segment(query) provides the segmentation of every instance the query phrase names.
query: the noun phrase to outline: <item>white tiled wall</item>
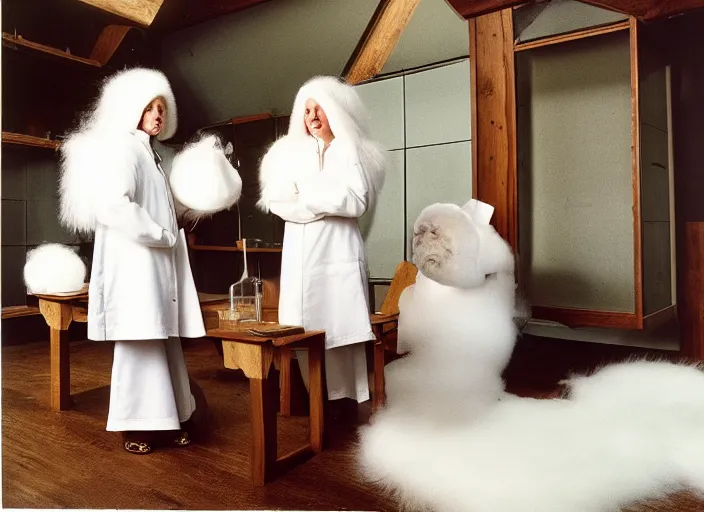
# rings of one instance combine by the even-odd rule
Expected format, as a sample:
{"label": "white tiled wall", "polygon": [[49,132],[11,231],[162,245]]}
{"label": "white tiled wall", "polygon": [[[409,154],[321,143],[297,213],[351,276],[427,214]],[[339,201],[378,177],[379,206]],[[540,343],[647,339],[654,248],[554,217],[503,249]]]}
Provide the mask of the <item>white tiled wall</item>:
{"label": "white tiled wall", "polygon": [[470,91],[470,68],[468,59],[457,63],[405,76],[406,128],[407,132],[406,147],[411,147],[469,140],[471,136]]}
{"label": "white tiled wall", "polygon": [[450,202],[462,205],[471,198],[472,190],[470,126],[470,70],[468,58],[448,65],[393,78],[360,85],[358,90],[371,116],[373,136],[388,148],[391,164],[385,186],[375,211],[367,213],[360,222],[365,241],[371,278],[392,278],[396,267],[403,258],[411,260],[410,244],[413,223],[422,209],[435,202]]}

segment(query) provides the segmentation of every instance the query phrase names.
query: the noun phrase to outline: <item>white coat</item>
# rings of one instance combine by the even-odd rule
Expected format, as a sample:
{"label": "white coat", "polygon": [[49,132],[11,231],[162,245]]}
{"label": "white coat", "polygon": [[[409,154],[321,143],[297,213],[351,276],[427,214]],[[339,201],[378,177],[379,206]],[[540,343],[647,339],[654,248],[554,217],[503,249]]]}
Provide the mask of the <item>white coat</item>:
{"label": "white coat", "polygon": [[[284,324],[302,325],[309,329],[326,330],[326,348],[338,347],[374,339],[369,318],[367,275],[364,246],[357,220],[367,209],[368,195],[358,170],[360,164],[353,148],[345,148],[342,143],[333,141],[322,156],[321,181],[316,182],[312,179],[298,182],[299,194],[305,197],[307,208],[317,219],[307,223],[308,214],[297,210],[282,202],[272,202],[271,212],[286,220],[282,258],[279,321]],[[338,187],[325,182],[327,175],[341,174],[358,175],[348,187]]]}
{"label": "white coat", "polygon": [[[368,139],[363,107],[353,88],[332,77],[316,77],[305,84],[298,92],[292,112],[288,135],[275,142],[262,160],[260,172],[261,197],[258,205],[266,211],[270,211],[286,221],[283,247],[279,307],[279,322],[326,331],[326,379],[328,399],[351,398],[361,402],[369,398],[365,351],[362,342],[374,339],[369,317],[366,258],[357,219],[364,214],[375,200],[384,180],[385,161],[383,149]],[[315,99],[325,112],[335,138],[326,149],[307,132],[304,123],[304,104],[310,98]],[[297,356],[305,383],[307,375],[307,354],[301,351]]]}
{"label": "white coat", "polygon": [[[176,103],[168,79],[159,71],[141,68],[120,71],[104,83],[100,98],[77,130],[61,146],[61,222],[71,230],[95,234],[92,274],[89,288],[88,335],[91,340],[115,340],[107,430],[115,431],[175,430],[193,414],[196,404],[191,394],[187,369],[179,337],[204,337],[205,332],[198,299],[190,268],[184,231],[178,229],[177,212],[197,218],[227,207],[239,198],[242,180],[226,159],[220,143],[210,136],[190,145],[174,157],[173,151],[157,142],[171,138],[177,127]],[[157,96],[165,101],[164,125],[154,141],[138,127],[146,106]],[[172,167],[177,178],[175,189],[193,211],[174,201],[168,177]]]}
{"label": "white coat", "polygon": [[174,202],[164,169],[157,164],[147,133],[137,129],[145,107],[156,97],[163,98],[167,106],[164,128],[158,135],[159,140],[170,139],[177,127],[176,104],[168,80],[158,71],[139,68],[119,72],[105,82],[100,97],[77,131],[71,134],[61,146],[62,162],[60,187],[62,224],[74,231],[95,234],[92,272],[89,291],[88,335],[91,340],[150,340],[181,336],[200,337],[205,334],[199,303],[189,264],[184,233],[178,229]]}
{"label": "white coat", "polygon": [[[369,318],[366,260],[363,241],[357,220],[371,205],[383,183],[385,161],[383,153],[375,144],[367,140],[361,105],[353,88],[331,77],[316,77],[302,87],[295,100],[288,135],[276,141],[263,158],[260,173],[261,195],[259,206],[286,220],[283,246],[279,309],[279,322],[287,324],[301,325],[308,329],[326,330],[326,349],[335,348],[374,339]],[[306,131],[303,118],[304,103],[309,98],[314,98],[324,110],[335,138],[325,150]]]}
{"label": "white coat", "polygon": [[171,337],[203,337],[205,333],[199,302],[190,267],[184,231],[179,230],[172,196],[165,171],[157,164],[146,133],[138,130],[134,134],[126,136],[124,150],[130,157],[136,173],[136,188],[132,194],[115,191],[97,212],[97,217],[92,272],[89,291],[88,336],[90,340],[132,340],[165,339]]}

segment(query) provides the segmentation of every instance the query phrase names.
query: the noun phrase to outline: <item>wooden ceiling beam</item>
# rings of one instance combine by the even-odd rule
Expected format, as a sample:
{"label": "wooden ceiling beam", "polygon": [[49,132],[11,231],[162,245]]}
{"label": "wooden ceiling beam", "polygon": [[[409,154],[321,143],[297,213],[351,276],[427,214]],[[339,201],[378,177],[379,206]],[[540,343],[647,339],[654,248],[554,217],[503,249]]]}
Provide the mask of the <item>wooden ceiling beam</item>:
{"label": "wooden ceiling beam", "polygon": [[164,1],[165,0],[78,0],[82,2],[134,22],[145,27],[149,27],[159,11]]}
{"label": "wooden ceiling beam", "polygon": [[[660,18],[672,16],[686,11],[704,7],[704,0],[579,0],[596,6],[634,16],[641,20],[648,21]],[[467,19],[472,18],[500,10],[514,7],[518,5],[531,2],[524,0],[445,0],[461,17]]]}
{"label": "wooden ceiling beam", "polygon": [[421,0],[381,0],[349,60],[346,65],[342,74],[350,84],[354,84],[371,78],[380,73],[396,45],[415,10]]}
{"label": "wooden ceiling beam", "polygon": [[661,18],[669,17],[680,13],[699,8],[704,8],[704,0],[581,0],[596,6],[631,15],[641,20],[648,21]]}
{"label": "wooden ceiling beam", "polygon": [[91,52],[90,59],[98,61],[101,66],[105,66],[113,55],[123,40],[129,30],[135,27],[123,25],[109,25],[103,29]]}
{"label": "wooden ceiling beam", "polygon": [[223,16],[248,9],[271,0],[168,0],[154,23],[155,28],[168,32],[179,30]]}
{"label": "wooden ceiling beam", "polygon": [[509,8],[525,3],[530,3],[533,1],[519,0],[445,0],[458,15],[466,19],[474,18],[482,15],[489,14],[493,12]]}

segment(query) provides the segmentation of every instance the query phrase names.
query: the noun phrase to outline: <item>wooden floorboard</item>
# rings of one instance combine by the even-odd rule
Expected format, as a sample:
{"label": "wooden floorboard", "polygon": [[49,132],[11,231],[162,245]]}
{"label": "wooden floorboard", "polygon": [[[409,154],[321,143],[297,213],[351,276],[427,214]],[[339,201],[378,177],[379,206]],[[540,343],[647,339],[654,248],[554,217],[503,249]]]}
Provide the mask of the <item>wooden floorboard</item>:
{"label": "wooden floorboard", "polygon": [[[4,346],[2,352],[2,506],[6,508],[101,508],[221,510],[225,509],[346,510],[392,511],[398,508],[371,483],[362,481],[354,469],[355,426],[330,431],[330,444],[325,451],[266,486],[258,489],[250,483],[250,460],[249,385],[240,373],[224,369],[212,342],[204,340],[183,342],[198,407],[196,420],[201,427],[191,447],[158,450],[147,456],[135,456],[122,451],[118,434],[104,431],[108,407],[112,343],[80,341],[71,343],[73,410],[57,413],[49,411],[49,343],[43,342]],[[577,345],[558,346],[540,340],[520,343],[507,374],[511,391],[525,396],[550,396],[558,379],[571,367],[581,367],[598,347]],[[279,454],[287,453],[307,441],[307,419],[302,417],[279,419]],[[704,504],[684,492],[669,499],[630,508],[628,512],[692,512],[704,510]],[[608,359],[627,357],[628,352],[616,350]],[[360,419],[368,417],[368,405],[360,407]]]}
{"label": "wooden floorboard", "polygon": [[[105,431],[108,404],[112,345],[105,342],[71,342],[73,410],[57,413],[49,411],[49,372],[48,343],[39,343],[2,347],[2,463],[3,507],[22,508],[254,509],[355,510],[395,510],[394,506],[355,474],[352,448],[355,440],[354,428],[333,430],[328,449],[265,487],[257,488],[251,484],[249,460],[251,441],[248,382],[239,373],[226,370],[212,343],[208,341],[189,341],[184,349],[199,408],[198,424],[205,426],[191,447],[159,450],[147,456],[135,456],[122,451],[118,434]],[[286,453],[306,443],[308,434],[307,417],[279,418],[279,454]]]}

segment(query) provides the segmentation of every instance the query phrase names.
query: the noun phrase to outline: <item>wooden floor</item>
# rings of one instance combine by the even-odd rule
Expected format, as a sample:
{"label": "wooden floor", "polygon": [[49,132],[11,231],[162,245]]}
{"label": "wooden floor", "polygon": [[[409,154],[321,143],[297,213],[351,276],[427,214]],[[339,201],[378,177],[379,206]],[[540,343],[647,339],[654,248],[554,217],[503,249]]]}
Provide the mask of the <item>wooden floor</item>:
{"label": "wooden floor", "polygon": [[[252,487],[249,474],[250,434],[248,383],[240,374],[225,369],[211,341],[187,341],[184,348],[199,407],[197,421],[205,426],[195,444],[187,448],[159,450],[148,456],[134,456],[123,451],[117,434],[105,431],[108,403],[112,347],[110,343],[81,341],[71,343],[73,410],[55,414],[48,410],[49,368],[48,343],[42,342],[2,347],[2,507],[10,508],[244,509],[396,511],[396,505],[380,494],[373,484],[361,480],[354,470],[355,426],[336,428],[330,432],[330,443],[325,451],[263,488]],[[537,344],[517,349],[508,377],[513,392],[533,395],[548,394],[565,368],[558,369],[557,356],[549,354]],[[307,436],[307,419],[302,417],[279,419],[280,453],[285,452],[305,443]],[[685,494],[630,510],[634,512],[692,512],[704,510],[704,504]],[[521,386],[521,369],[538,364],[542,378]],[[530,363],[528,353],[539,353],[541,363]],[[369,416],[368,405],[360,407],[360,420]],[[552,373],[541,365],[553,360]]]}
{"label": "wooden floor", "polygon": [[[198,443],[185,448],[157,451],[145,457],[125,453],[119,442],[119,434],[104,431],[108,408],[110,371],[112,356],[110,343],[85,341],[71,343],[73,410],[57,413],[48,411],[49,370],[48,343],[38,343],[4,347],[2,353],[2,506],[13,508],[100,508],[213,509],[394,510],[393,506],[355,474],[352,447],[355,440],[354,427],[332,431],[330,446],[322,453],[263,488],[255,488],[250,482],[250,452],[249,383],[237,372],[226,370],[211,341],[189,341],[184,348],[191,378],[199,386],[194,390],[201,414],[196,420],[209,427],[199,435]],[[279,419],[280,452],[285,453],[307,442],[307,417]],[[202,418],[203,396],[207,397],[208,419]]]}

